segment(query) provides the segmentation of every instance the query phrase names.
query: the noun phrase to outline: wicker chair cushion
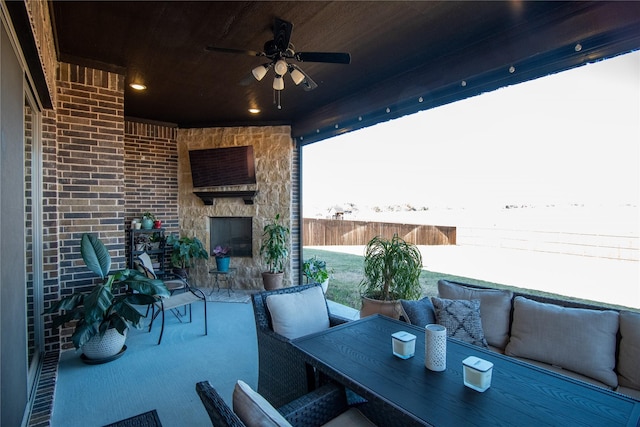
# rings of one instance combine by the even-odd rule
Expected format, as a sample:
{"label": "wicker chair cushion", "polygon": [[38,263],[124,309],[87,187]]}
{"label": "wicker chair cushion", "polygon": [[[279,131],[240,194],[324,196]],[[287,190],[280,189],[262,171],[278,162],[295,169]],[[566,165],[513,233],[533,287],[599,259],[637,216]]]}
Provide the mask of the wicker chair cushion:
{"label": "wicker chair cushion", "polygon": [[357,409],[356,408],[352,408],[341,414],[327,423],[323,424],[323,427],[375,427],[376,425],[372,422]]}
{"label": "wicker chair cushion", "polygon": [[248,427],[291,427],[291,424],[265,399],[244,382],[238,379],[234,390],[232,398],[234,412],[242,421]]}
{"label": "wicker chair cushion", "polygon": [[595,310],[563,307],[553,304],[542,303],[518,296],[514,300],[514,313],[510,340],[505,350],[506,355],[526,358],[558,366],[587,376],[602,382],[611,387],[616,387],[619,383],[614,369],[616,361],[616,343],[619,321],[619,312],[608,310]]}
{"label": "wicker chair cushion", "polygon": [[452,300],[432,297],[432,302],[435,309],[438,324],[446,327],[447,331],[447,336],[458,339],[471,344],[483,347],[488,347],[487,342],[484,336],[480,314],[480,300]]}
{"label": "wicker chair cushion", "polygon": [[290,339],[293,339],[326,329],[330,327],[329,317],[325,298],[321,287],[316,286],[304,291],[284,294],[269,295],[266,299],[267,306],[271,315],[273,330],[277,333]]}

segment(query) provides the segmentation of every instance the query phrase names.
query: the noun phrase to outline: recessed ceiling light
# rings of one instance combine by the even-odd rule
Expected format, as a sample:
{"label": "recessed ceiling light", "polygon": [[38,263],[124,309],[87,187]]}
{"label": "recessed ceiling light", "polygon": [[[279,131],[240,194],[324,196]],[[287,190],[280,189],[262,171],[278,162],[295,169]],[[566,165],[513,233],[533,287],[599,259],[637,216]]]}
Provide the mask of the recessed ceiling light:
{"label": "recessed ceiling light", "polygon": [[257,114],[261,112],[261,110],[257,108],[250,108],[248,111],[252,114]]}
{"label": "recessed ceiling light", "polygon": [[133,89],[139,91],[145,90],[147,88],[146,85],[139,83],[130,83],[129,86]]}

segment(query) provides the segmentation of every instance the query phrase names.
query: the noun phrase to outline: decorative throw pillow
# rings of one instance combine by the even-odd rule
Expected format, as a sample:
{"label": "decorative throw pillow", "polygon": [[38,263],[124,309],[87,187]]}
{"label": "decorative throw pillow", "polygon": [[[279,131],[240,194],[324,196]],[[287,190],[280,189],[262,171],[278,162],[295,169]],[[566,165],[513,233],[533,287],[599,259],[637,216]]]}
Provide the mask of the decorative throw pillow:
{"label": "decorative throw pillow", "polygon": [[424,327],[428,324],[437,323],[435,316],[435,313],[433,305],[429,297],[426,297],[419,300],[400,300],[403,312],[401,316],[410,324]]}
{"label": "decorative throw pillow", "polygon": [[483,333],[482,324],[480,313],[480,300],[452,300],[432,297],[432,301],[435,311],[437,323],[443,326],[447,329],[447,336],[486,348],[488,345]]}
{"label": "decorative throw pillow", "polygon": [[480,300],[480,310],[485,338],[489,345],[502,349],[507,345],[509,338],[511,309],[513,293],[507,290],[487,289],[478,289],[461,285],[443,280],[438,281],[438,291],[439,297],[449,299],[476,299]]}
{"label": "decorative throw pillow", "polygon": [[619,385],[615,371],[616,355],[616,341],[620,316],[617,311],[568,308],[553,304],[542,303],[518,296],[514,300],[514,310],[510,341],[505,350],[505,354],[535,360],[556,366],[585,375],[613,387]]}
{"label": "decorative throw pillow", "polygon": [[265,399],[244,382],[238,379],[232,397],[233,411],[247,427],[291,427],[291,424]]}
{"label": "decorative throw pillow", "polygon": [[621,335],[620,348],[618,363],[619,382],[621,386],[630,387],[640,390],[640,314],[626,311],[620,311],[620,331]]}
{"label": "decorative throw pillow", "polygon": [[325,297],[320,286],[316,286],[300,292],[271,295],[267,296],[266,301],[267,306],[272,319],[272,325],[275,332],[288,338],[293,339],[326,329],[330,326],[328,312]]}

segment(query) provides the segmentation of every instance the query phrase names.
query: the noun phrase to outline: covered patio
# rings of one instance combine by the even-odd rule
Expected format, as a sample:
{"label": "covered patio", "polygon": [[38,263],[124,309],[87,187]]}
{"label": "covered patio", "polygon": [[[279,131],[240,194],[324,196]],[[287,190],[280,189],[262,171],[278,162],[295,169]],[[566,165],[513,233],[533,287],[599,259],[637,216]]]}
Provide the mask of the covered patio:
{"label": "covered patio", "polygon": [[[261,289],[260,274],[264,266],[257,253],[263,224],[279,214],[291,228],[290,259],[285,272],[285,285],[301,284],[301,188],[302,146],[388,120],[640,48],[640,8],[636,2],[59,2],[16,1],[0,3],[2,22],[0,116],[2,143],[1,169],[0,350],[3,356],[0,367],[0,425],[57,425],[50,416],[58,359],[65,368],[78,362],[69,356],[71,328],[52,329],[50,317],[40,315],[56,298],[90,287],[96,278],[88,276],[79,253],[80,235],[93,232],[108,245],[116,269],[128,267],[130,221],[148,210],[161,218],[166,233],[199,237],[210,249],[209,220],[213,217],[252,217],[252,256],[233,259],[245,290]],[[237,84],[266,58],[253,54],[272,38],[274,17],[296,25],[290,40],[300,52],[349,52],[351,65],[307,61],[298,65],[319,87],[307,92],[286,79],[286,90],[274,92],[270,79]],[[217,197],[203,199],[193,191],[189,151],[251,145],[255,154],[256,184],[211,190]],[[251,342],[239,342],[221,319],[241,318],[239,336],[251,336],[246,305],[211,309],[211,343],[218,339],[230,345],[224,355],[212,349],[212,358],[193,362],[227,367],[238,344],[247,347],[242,364],[251,365]],[[180,376],[181,359],[177,356],[155,367],[156,355],[151,352],[139,370],[152,368]],[[153,348],[146,341],[154,333],[131,336],[131,345],[154,352],[169,348],[168,342]],[[209,281],[210,260],[192,271],[196,287]],[[141,396],[172,387],[170,378],[134,390]],[[181,325],[167,330],[177,334],[200,329]],[[249,55],[226,54],[219,49],[251,50]],[[136,92],[131,83],[144,83],[147,92]],[[111,366],[127,364],[131,351]],[[255,193],[250,203],[236,194]],[[281,109],[271,102],[280,94]],[[260,108],[261,114],[248,113],[248,108]]]}

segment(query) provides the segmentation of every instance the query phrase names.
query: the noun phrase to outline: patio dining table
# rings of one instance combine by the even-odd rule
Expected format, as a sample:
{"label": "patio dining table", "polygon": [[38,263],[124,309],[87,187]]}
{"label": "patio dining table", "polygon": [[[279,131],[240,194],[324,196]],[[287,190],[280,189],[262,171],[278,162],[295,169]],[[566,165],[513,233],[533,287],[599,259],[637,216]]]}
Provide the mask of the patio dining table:
{"label": "patio dining table", "polygon": [[[425,338],[424,329],[379,315],[373,315],[294,340],[293,345],[303,353],[306,363],[331,379],[344,385],[368,401],[367,405],[375,408],[376,420],[384,425],[483,426],[541,426],[545,425],[566,426],[640,426],[640,402],[614,392],[579,381],[455,339],[447,339],[446,371],[440,372],[429,371],[425,366]],[[494,363],[491,387],[482,394],[463,385],[463,361],[467,356],[475,356]],[[417,336],[415,356],[404,361],[392,354],[391,333],[406,331]]]}

